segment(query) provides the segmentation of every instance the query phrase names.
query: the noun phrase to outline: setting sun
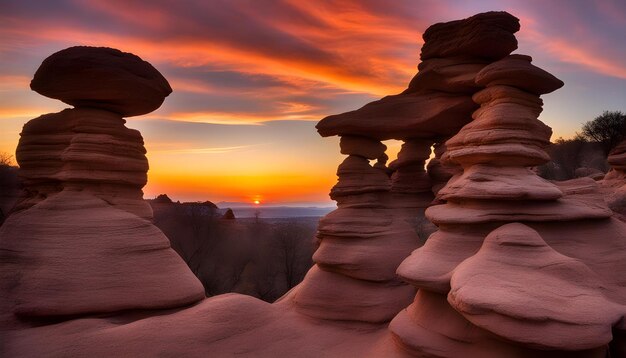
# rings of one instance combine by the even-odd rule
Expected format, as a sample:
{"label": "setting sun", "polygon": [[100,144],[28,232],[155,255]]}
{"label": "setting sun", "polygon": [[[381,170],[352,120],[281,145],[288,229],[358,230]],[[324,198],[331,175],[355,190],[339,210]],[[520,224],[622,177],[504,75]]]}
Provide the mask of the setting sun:
{"label": "setting sun", "polygon": [[254,204],[259,205],[260,203],[260,201],[258,200],[254,200]]}

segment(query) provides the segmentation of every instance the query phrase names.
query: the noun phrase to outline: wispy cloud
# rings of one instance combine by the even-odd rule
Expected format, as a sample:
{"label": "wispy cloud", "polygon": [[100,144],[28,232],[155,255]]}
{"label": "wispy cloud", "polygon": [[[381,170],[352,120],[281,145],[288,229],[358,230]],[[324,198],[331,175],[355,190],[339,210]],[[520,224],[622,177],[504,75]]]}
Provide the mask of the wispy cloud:
{"label": "wispy cloud", "polygon": [[302,114],[298,111],[292,112],[287,111],[283,114],[260,114],[244,113],[222,112],[174,112],[166,114],[148,115],[141,117],[145,119],[162,119],[179,121],[214,124],[237,125],[259,125],[266,122],[286,120],[297,121],[317,121],[323,116],[320,114]]}
{"label": "wispy cloud", "polygon": [[152,153],[173,154],[220,154],[227,153],[253,147],[253,145],[242,145],[244,146],[221,147],[194,148],[177,149],[163,150],[153,150]]}

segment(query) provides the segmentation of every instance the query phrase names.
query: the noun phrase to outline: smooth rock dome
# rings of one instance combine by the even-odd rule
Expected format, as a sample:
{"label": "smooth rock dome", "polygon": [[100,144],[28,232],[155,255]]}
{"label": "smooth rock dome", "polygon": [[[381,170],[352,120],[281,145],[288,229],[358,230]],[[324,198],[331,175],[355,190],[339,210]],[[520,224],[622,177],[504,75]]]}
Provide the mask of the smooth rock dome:
{"label": "smooth rock dome", "polygon": [[160,107],[164,100],[172,91],[168,82],[153,66],[136,55],[111,48],[99,47],[76,46],[59,51],[45,59],[35,74],[30,86],[35,91],[45,96],[57,99],[76,107],[92,107],[112,111],[120,114],[125,117],[141,115],[151,112]]}

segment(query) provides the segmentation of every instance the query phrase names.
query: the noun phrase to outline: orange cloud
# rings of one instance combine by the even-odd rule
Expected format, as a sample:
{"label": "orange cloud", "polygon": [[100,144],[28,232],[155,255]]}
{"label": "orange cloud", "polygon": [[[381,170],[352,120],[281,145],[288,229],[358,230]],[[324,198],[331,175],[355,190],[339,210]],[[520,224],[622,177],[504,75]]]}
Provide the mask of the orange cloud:
{"label": "orange cloud", "polygon": [[[415,71],[414,62],[410,65],[398,63],[397,57],[383,56],[384,52],[394,49],[393,38],[415,45],[420,34],[407,30],[399,30],[388,24],[381,28],[374,26],[369,28],[370,35],[382,41],[353,41],[349,36],[334,38],[336,33],[343,32],[349,34],[360,33],[363,37],[368,34],[367,25],[375,20],[372,15],[361,12],[362,24],[359,18],[349,21],[340,19],[327,21],[334,30],[325,33],[288,24],[273,24],[288,31],[295,37],[308,38],[311,43],[324,44],[324,50],[342,61],[353,65],[343,66],[338,62],[322,62],[301,56],[293,56],[281,53],[270,54],[264,53],[246,43],[221,42],[199,36],[193,37],[171,37],[157,40],[139,36],[122,36],[90,29],[54,24],[38,31],[32,28],[34,23],[12,18],[12,26],[1,29],[3,33],[13,37],[34,39],[47,42],[58,42],[62,39],[72,39],[73,43],[116,47],[137,53],[150,62],[167,63],[182,67],[210,65],[214,67],[246,73],[261,73],[271,75],[296,77],[323,83],[345,90],[380,96],[401,91]],[[139,16],[141,23],[151,28],[151,23],[171,24],[166,13],[159,13],[160,9],[147,9],[147,18]],[[92,1],[94,5],[103,7],[113,15],[123,17],[128,13],[98,1]],[[181,88],[203,91],[207,89],[188,83],[183,83]],[[399,81],[398,72],[404,76]],[[326,16],[321,12],[318,17]]]}
{"label": "orange cloud", "polygon": [[229,112],[186,112],[158,113],[142,116],[143,119],[166,119],[170,120],[191,122],[198,123],[206,123],[236,125],[241,125],[260,124],[263,122],[281,120],[298,120],[317,121],[324,115],[320,114],[298,114],[301,112],[290,112],[288,111],[283,114],[257,114]]}

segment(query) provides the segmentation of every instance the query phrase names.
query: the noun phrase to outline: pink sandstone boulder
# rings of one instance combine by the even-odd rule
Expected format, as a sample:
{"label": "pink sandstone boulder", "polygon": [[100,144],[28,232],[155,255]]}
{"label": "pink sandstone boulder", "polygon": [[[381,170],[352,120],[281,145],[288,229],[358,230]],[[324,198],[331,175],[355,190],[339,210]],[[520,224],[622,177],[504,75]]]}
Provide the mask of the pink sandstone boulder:
{"label": "pink sandstone boulder", "polygon": [[42,95],[60,100],[68,104],[78,107],[90,107],[103,109],[117,113],[124,117],[134,116],[148,113],[157,109],[172,90],[166,79],[151,65],[135,55],[110,48],[98,47],[77,46],[62,50],[48,57],[41,65],[37,71],[31,83],[31,88]]}
{"label": "pink sandstone boulder", "polygon": [[625,307],[611,301],[603,293],[606,288],[602,278],[581,261],[561,254],[550,247],[537,232],[525,225],[514,223],[505,225],[490,233],[485,239],[479,252],[461,263],[455,268],[451,281],[451,290],[448,295],[448,300],[452,306],[474,324],[507,339],[535,348],[546,349],[581,350],[594,348],[605,345],[612,339],[612,326],[626,314]]}

